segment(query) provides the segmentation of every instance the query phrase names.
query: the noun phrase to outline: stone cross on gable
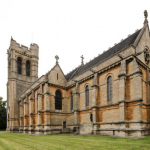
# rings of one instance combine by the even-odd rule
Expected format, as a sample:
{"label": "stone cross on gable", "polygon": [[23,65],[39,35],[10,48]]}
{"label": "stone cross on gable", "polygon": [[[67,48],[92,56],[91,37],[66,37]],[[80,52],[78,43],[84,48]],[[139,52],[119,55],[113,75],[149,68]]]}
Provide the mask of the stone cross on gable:
{"label": "stone cross on gable", "polygon": [[57,65],[58,63],[58,59],[59,59],[58,55],[55,56],[56,62]]}
{"label": "stone cross on gable", "polygon": [[147,19],[148,15],[148,13],[146,9],[144,12],[145,19]]}
{"label": "stone cross on gable", "polygon": [[84,65],[83,58],[84,60],[83,54],[81,57],[81,65]]}
{"label": "stone cross on gable", "polygon": [[147,21],[148,13],[146,9],[144,12],[145,20],[144,21],[144,25],[147,24],[148,24],[148,19]]}

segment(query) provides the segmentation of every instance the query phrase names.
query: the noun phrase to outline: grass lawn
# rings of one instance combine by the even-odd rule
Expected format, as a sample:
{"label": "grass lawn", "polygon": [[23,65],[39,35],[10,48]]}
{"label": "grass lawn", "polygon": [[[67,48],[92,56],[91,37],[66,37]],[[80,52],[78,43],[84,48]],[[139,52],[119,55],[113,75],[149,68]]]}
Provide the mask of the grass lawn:
{"label": "grass lawn", "polygon": [[0,130],[0,132],[6,132],[6,130]]}
{"label": "grass lawn", "polygon": [[23,150],[32,149],[43,150],[47,149],[58,150],[89,150],[87,149],[96,150],[102,149],[107,150],[125,150],[123,149],[130,150],[139,150],[137,149],[146,150],[150,150],[150,137],[149,137],[138,139],[118,138],[114,137],[96,136],[70,135],[61,134],[59,135],[43,135],[37,136],[21,134],[1,132],[0,135],[0,150]]}

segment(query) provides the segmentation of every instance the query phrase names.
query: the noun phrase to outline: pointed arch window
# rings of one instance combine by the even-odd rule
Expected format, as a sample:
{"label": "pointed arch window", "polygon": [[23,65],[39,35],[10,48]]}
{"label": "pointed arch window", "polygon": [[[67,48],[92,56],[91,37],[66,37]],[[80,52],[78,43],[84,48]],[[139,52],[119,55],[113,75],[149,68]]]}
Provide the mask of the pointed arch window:
{"label": "pointed arch window", "polygon": [[112,77],[110,75],[107,80],[107,91],[108,93],[107,94],[108,98],[108,102],[111,102],[112,100]]}
{"label": "pointed arch window", "polygon": [[21,58],[18,58],[17,61],[17,70],[18,74],[22,74],[22,62]]}
{"label": "pointed arch window", "polygon": [[73,110],[73,93],[71,91],[71,110]]}
{"label": "pointed arch window", "polygon": [[30,76],[30,61],[27,61],[26,64],[26,76]]}
{"label": "pointed arch window", "polygon": [[86,106],[89,106],[89,86],[87,85],[85,90],[86,96]]}
{"label": "pointed arch window", "polygon": [[55,94],[55,109],[60,110],[62,110],[62,95],[60,91],[58,89]]}

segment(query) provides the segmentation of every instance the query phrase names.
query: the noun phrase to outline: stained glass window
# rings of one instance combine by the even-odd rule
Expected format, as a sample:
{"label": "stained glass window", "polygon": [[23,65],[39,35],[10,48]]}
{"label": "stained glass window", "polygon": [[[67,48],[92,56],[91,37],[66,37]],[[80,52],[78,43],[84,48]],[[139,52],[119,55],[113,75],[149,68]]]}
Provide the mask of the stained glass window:
{"label": "stained glass window", "polygon": [[62,110],[62,96],[60,91],[58,89],[55,94],[55,109],[60,110]]}
{"label": "stained glass window", "polygon": [[18,74],[22,74],[22,62],[21,58],[18,58],[17,63],[17,68]]}
{"label": "stained glass window", "polygon": [[85,93],[86,91],[86,106],[89,106],[89,88],[87,84],[86,88]]}
{"label": "stained glass window", "polygon": [[110,75],[107,80],[107,86],[108,98],[108,102],[112,101],[112,77]]}

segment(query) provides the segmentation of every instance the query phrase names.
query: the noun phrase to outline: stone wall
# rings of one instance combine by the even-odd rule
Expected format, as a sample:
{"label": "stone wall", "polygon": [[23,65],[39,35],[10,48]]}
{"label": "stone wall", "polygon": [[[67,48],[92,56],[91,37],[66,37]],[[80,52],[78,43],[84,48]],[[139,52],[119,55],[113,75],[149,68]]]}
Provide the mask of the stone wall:
{"label": "stone wall", "polygon": [[[141,38],[141,40],[136,48],[132,45],[119,52],[124,57],[120,58],[117,53],[108,59],[92,67],[93,71],[89,69],[77,76],[74,76],[73,80],[66,81],[65,77],[58,63],[45,75],[41,76],[35,83],[35,76],[28,79],[23,75],[21,76],[17,75],[13,72],[10,73],[13,80],[9,80],[8,86],[9,94],[9,98],[8,107],[11,107],[11,118],[8,119],[8,127],[9,131],[33,134],[53,134],[69,132],[75,132],[78,134],[87,134],[110,135],[120,136],[124,137],[129,136],[144,136],[150,134],[150,109],[149,64],[145,64],[143,52],[137,56],[136,51],[141,52],[150,40],[147,37],[147,27]],[[62,110],[56,110],[55,107],[56,92],[58,89],[61,93],[62,97]],[[112,76],[112,101],[108,101],[108,77]],[[19,48],[17,44],[13,41],[12,45],[15,44],[14,48],[18,47],[19,54],[17,57],[21,54],[25,61],[27,56],[23,52],[24,48]],[[89,106],[86,106],[86,86],[89,86]],[[73,110],[71,110],[71,91],[73,94]],[[38,47],[36,45],[31,48],[35,53]],[[33,64],[39,64],[34,60],[38,57],[34,57]],[[15,56],[15,52],[10,52],[14,56]],[[27,52],[28,55],[31,52]]]}

